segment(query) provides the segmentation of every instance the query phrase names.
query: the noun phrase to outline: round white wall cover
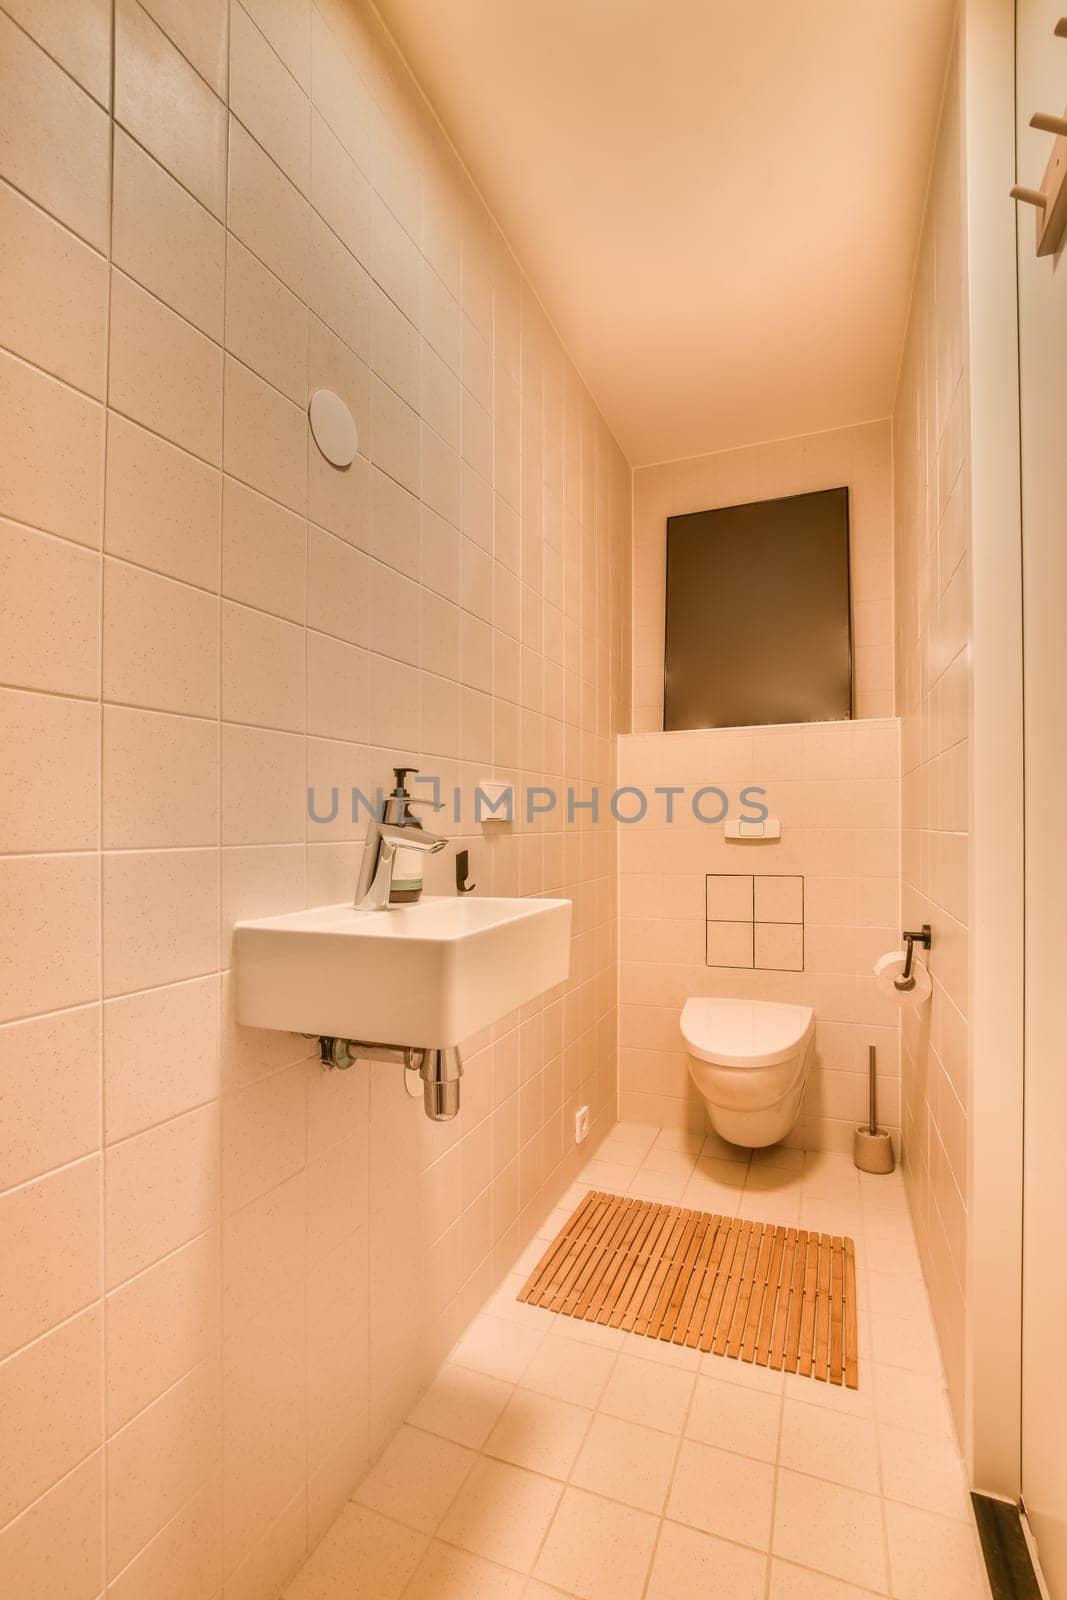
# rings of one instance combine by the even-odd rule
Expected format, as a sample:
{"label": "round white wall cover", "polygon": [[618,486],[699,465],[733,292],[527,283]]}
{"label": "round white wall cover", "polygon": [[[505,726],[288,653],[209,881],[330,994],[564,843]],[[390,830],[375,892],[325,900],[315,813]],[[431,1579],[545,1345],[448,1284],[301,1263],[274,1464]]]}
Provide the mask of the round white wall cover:
{"label": "round white wall cover", "polygon": [[341,469],[349,467],[357,452],[358,444],[358,430],[354,419],[346,403],[334,391],[319,389],[311,396],[308,411],[312,434],[321,453],[333,465]]}

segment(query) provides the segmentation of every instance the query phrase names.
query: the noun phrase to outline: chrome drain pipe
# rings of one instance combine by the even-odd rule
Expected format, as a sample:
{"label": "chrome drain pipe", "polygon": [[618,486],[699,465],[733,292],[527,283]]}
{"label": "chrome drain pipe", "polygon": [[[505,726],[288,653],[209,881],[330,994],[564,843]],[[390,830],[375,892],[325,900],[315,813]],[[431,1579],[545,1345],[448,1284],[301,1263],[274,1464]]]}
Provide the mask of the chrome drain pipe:
{"label": "chrome drain pipe", "polygon": [[347,1070],[360,1058],[398,1063],[405,1068],[405,1083],[408,1073],[418,1072],[422,1084],[422,1097],[426,1116],[433,1121],[451,1121],[460,1110],[460,1082],[463,1072],[461,1056],[458,1047],[430,1048],[400,1046],[379,1042],[344,1039],[331,1036],[319,1036],[321,1064],[328,1070]]}

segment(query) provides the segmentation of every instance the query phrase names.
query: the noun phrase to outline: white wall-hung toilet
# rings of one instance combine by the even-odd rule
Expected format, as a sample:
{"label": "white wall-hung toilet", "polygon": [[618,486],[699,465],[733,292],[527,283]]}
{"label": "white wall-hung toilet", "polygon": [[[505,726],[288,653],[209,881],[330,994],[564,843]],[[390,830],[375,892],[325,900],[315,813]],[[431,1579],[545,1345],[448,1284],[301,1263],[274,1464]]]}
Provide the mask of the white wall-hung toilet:
{"label": "white wall-hung toilet", "polygon": [[797,1117],[809,1071],[814,1037],[814,1012],[808,1006],[758,1000],[703,998],[688,998],[681,1015],[681,1030],[689,1052],[689,1072],[706,1103],[711,1125],[724,1140],[753,1149],[778,1142],[789,1133]]}

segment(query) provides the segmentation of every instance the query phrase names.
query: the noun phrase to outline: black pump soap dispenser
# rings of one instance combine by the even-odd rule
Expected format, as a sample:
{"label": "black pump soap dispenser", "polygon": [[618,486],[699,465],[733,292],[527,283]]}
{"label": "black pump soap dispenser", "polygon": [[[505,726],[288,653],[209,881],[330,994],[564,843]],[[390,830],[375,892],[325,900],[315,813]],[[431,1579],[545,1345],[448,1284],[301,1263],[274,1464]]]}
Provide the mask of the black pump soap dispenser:
{"label": "black pump soap dispenser", "polygon": [[[389,901],[391,905],[417,902],[423,891],[422,864],[423,852],[401,848],[396,851],[393,865]],[[434,805],[431,800],[414,800],[406,788],[406,779],[409,774],[418,774],[418,769],[411,767],[398,767],[394,769],[395,787],[385,801],[383,822],[399,827],[422,828],[422,823],[412,808],[417,805]]]}

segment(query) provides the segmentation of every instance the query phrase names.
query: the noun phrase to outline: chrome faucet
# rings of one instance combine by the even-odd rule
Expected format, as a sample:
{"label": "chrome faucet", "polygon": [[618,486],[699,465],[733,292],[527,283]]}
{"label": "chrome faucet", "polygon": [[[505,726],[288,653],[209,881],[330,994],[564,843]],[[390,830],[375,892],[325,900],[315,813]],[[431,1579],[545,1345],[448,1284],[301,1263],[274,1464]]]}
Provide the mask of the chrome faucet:
{"label": "chrome faucet", "polygon": [[[395,771],[396,787],[386,800],[382,820],[374,819],[369,826],[354,902],[355,910],[376,910],[388,907],[391,897],[395,859],[399,850],[408,850],[429,854],[436,853],[445,847],[448,839],[426,832],[411,808],[417,805],[433,805],[433,801],[414,799],[408,795],[405,784],[407,774],[418,769],[398,767]],[[421,889],[416,889],[404,898],[417,900]]]}

